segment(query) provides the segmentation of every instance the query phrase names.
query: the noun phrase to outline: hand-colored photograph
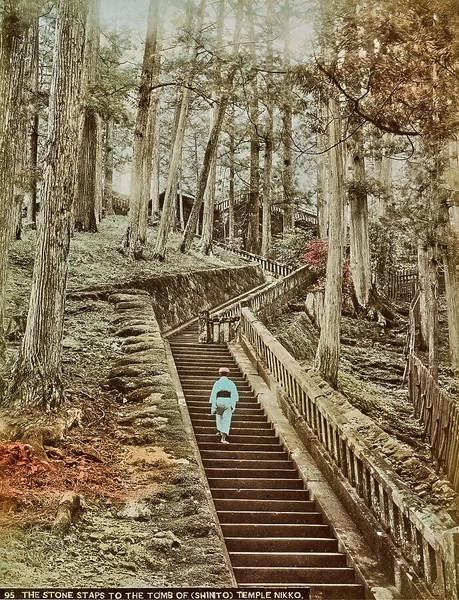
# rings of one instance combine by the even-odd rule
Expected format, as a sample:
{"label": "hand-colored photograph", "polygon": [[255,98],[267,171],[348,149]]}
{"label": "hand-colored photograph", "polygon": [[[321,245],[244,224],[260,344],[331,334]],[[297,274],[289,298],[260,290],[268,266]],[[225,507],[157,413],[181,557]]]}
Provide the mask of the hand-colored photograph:
{"label": "hand-colored photograph", "polygon": [[0,0],[0,600],[459,600],[459,14],[455,0],[87,0]]}

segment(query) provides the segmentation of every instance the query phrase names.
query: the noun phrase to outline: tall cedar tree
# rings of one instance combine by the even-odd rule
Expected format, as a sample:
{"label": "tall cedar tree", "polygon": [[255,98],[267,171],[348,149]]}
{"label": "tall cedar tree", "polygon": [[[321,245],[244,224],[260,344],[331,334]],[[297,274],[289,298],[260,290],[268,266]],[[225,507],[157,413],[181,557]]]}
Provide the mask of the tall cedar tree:
{"label": "tall cedar tree", "polygon": [[84,55],[82,82],[82,96],[84,104],[80,118],[80,134],[78,160],[77,185],[74,209],[74,226],[77,231],[97,232],[102,203],[102,122],[95,105],[93,91],[99,80],[100,38],[100,0],[88,0],[89,6]]}
{"label": "tall cedar tree", "polygon": [[13,209],[14,189],[17,178],[17,166],[20,146],[24,147],[27,143],[26,139],[22,139],[20,134],[24,120],[22,117],[25,109],[23,81],[28,49],[31,50],[27,43],[30,39],[28,31],[38,9],[38,4],[20,0],[14,0],[5,5],[1,23],[0,54],[0,367],[4,363],[6,345],[5,339],[6,313],[6,285],[8,266],[9,246],[14,226],[14,213]]}
{"label": "tall cedar tree", "polygon": [[233,92],[233,85],[234,79],[238,66],[237,58],[239,51],[240,35],[242,24],[242,17],[244,4],[244,0],[238,0],[236,10],[237,10],[233,40],[232,64],[229,67],[226,79],[223,83],[216,116],[206,147],[202,167],[199,174],[196,193],[191,212],[183,234],[180,246],[180,251],[184,253],[190,249],[207,185],[211,166],[217,151],[218,140],[221,132],[224,119],[229,102]]}
{"label": "tall cedar tree", "polygon": [[7,394],[7,402],[18,412],[30,408],[47,412],[60,406],[65,398],[62,377],[62,347],[65,301],[71,231],[71,217],[76,181],[75,149],[77,145],[81,95],[80,91],[87,10],[87,0],[59,0],[57,12],[56,35],[49,110],[48,149],[44,171],[41,201],[41,219],[39,224],[36,254],[33,273],[31,294],[26,329],[19,355],[13,370]]}
{"label": "tall cedar tree", "polygon": [[149,6],[147,31],[141,77],[138,106],[134,138],[133,163],[131,174],[130,197],[130,203],[125,243],[126,251],[131,258],[142,258],[146,242],[148,210],[148,204],[150,196],[152,154],[153,146],[157,104],[153,91],[159,79],[158,36],[159,0],[150,0]]}
{"label": "tall cedar tree", "polygon": [[[198,8],[192,33],[192,42],[188,52],[188,70],[181,89],[181,98],[176,115],[175,123],[174,140],[171,152],[165,193],[160,224],[156,240],[154,255],[156,259],[161,261],[165,260],[167,241],[173,218],[173,213],[176,203],[178,180],[190,99],[190,89],[195,69],[199,46],[199,36],[205,16],[206,0],[201,0]],[[191,28],[191,6],[188,2],[187,19],[187,28]]]}

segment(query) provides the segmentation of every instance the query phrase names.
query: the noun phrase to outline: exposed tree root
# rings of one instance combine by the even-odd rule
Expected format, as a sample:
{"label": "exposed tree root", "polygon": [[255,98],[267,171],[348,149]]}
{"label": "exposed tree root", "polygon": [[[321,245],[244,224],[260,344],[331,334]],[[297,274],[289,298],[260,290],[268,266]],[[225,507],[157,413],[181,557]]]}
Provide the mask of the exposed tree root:
{"label": "exposed tree root", "polygon": [[[30,424],[18,423],[16,426],[15,439],[32,447],[35,456],[43,463],[49,463],[47,455],[44,446],[54,444],[62,441],[68,430],[75,426],[81,427],[81,422],[82,412],[78,409],[69,409],[66,414],[54,417],[52,424],[41,423],[35,419],[36,423]],[[47,419],[49,422],[49,415]]]}
{"label": "exposed tree root", "polygon": [[362,307],[358,302],[354,291],[352,291],[352,303],[354,311],[354,316],[359,316],[373,320],[378,322],[381,326],[390,328],[397,327],[400,323],[401,318],[397,311],[388,298],[381,295],[374,286],[372,286],[369,293],[368,305],[366,307]]}
{"label": "exposed tree root", "polygon": [[52,528],[53,533],[60,535],[65,535],[68,531],[72,522],[77,515],[83,510],[85,505],[83,497],[73,492],[65,492],[63,495],[59,503],[55,519]]}

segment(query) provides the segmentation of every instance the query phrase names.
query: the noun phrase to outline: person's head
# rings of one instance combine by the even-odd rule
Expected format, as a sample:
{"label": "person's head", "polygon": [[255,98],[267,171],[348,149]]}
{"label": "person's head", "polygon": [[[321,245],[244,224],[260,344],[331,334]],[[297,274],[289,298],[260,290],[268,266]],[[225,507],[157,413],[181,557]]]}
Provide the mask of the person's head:
{"label": "person's head", "polygon": [[228,375],[230,371],[227,367],[220,367],[219,370],[219,375],[222,376],[228,376]]}

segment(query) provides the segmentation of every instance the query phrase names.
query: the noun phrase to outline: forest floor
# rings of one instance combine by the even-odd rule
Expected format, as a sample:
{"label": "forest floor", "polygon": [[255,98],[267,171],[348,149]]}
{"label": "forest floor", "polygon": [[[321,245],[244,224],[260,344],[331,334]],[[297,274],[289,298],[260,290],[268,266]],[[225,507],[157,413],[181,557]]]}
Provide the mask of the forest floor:
{"label": "forest floor", "polygon": [[[134,430],[126,425],[126,407],[120,394],[101,385],[120,353],[118,341],[111,328],[115,307],[107,302],[82,298],[68,301],[65,321],[64,366],[67,395],[82,411],[82,427],[71,429],[63,443],[47,450],[52,468],[44,467],[23,445],[5,440],[0,446],[0,588],[40,588],[229,587],[231,582],[218,536],[211,524],[202,484],[197,476],[194,448],[187,436],[161,424],[146,407]],[[372,323],[345,318],[343,330],[343,354],[340,384],[350,401],[399,439],[415,447],[426,469],[430,468],[428,450],[419,424],[412,416],[405,389],[399,389],[404,367],[402,351],[405,329],[383,333]],[[147,259],[133,263],[118,252],[126,223],[124,217],[111,217],[104,220],[99,234],[76,234],[72,242],[69,277],[69,290],[129,282],[135,279],[241,264],[240,260],[220,251],[210,258],[194,253],[183,255],[176,250],[179,239],[173,234],[165,263]],[[13,243],[8,291],[10,312],[19,328],[23,324],[30,290],[35,232],[25,231],[22,240]],[[54,535],[51,530],[60,497],[65,490],[74,490],[85,497],[85,507],[65,537]],[[275,324],[276,334],[304,339],[304,313],[292,313]],[[437,505],[451,505],[457,500],[437,477]],[[422,487],[424,481],[410,481],[411,473],[401,473],[419,493],[432,495],[432,480],[429,488]],[[13,331],[10,351],[13,358],[21,334]],[[305,357],[313,351],[311,346],[305,350]]]}
{"label": "forest floor", "polygon": [[[64,372],[67,397],[82,410],[82,428],[72,428],[62,444],[46,448],[52,469],[35,459],[27,447],[17,443],[0,443],[0,587],[79,588],[192,587],[196,586],[227,587],[231,584],[216,531],[209,524],[212,520],[206,509],[203,487],[196,475],[194,449],[187,437],[161,424],[161,417],[153,416],[145,406],[145,418],[136,421],[135,435],[124,417],[131,407],[124,405],[122,395],[101,385],[120,352],[120,339],[115,337],[111,326],[115,309],[113,304],[93,299],[73,299],[71,295],[66,307],[64,342]],[[72,290],[125,283],[137,279],[237,265],[242,261],[217,250],[213,258],[191,253],[184,255],[177,251],[179,236],[172,233],[165,263],[149,259],[133,262],[118,252],[126,225],[125,217],[115,216],[104,219],[99,234],[76,233],[71,246],[68,289]],[[9,312],[18,328],[23,325],[29,297],[36,233],[25,230],[22,240],[12,243],[8,288]],[[51,532],[59,500],[66,489],[77,492],[85,498],[84,510],[64,538]],[[21,335],[12,328],[10,352],[13,359]],[[154,231],[150,230],[149,251],[153,247]]]}

